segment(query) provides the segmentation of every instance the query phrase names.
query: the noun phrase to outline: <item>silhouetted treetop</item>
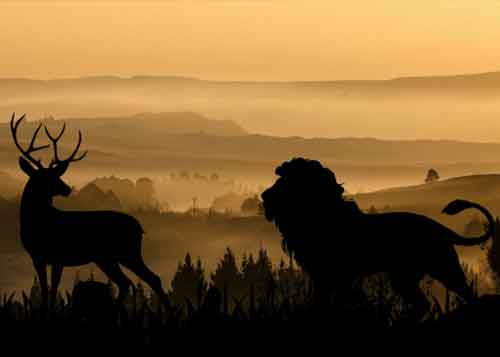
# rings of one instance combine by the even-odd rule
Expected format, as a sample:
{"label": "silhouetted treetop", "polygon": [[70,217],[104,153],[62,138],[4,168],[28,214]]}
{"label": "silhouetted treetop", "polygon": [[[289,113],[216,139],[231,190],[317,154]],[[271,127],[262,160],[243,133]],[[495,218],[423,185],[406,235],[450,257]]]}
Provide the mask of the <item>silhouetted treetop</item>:
{"label": "silhouetted treetop", "polygon": [[429,183],[437,181],[441,178],[440,177],[438,173],[435,169],[432,168],[428,170],[427,175],[425,181],[427,183]]}
{"label": "silhouetted treetop", "polygon": [[246,215],[256,215],[260,212],[261,206],[261,201],[256,194],[253,196],[248,198],[244,200],[241,206],[241,212]]}

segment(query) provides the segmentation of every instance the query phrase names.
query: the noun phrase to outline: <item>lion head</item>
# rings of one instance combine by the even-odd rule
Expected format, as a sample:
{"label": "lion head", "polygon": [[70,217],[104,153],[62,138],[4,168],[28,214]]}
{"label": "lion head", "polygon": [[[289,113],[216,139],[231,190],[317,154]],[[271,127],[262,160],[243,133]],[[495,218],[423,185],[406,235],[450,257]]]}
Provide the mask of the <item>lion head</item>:
{"label": "lion head", "polygon": [[261,194],[266,220],[273,221],[282,234],[284,241],[284,245],[289,244],[292,236],[300,236],[304,221],[316,220],[325,212],[331,212],[336,203],[343,202],[344,188],[337,182],[335,174],[329,169],[323,166],[319,161],[302,158],[295,158],[282,164],[274,171],[279,177],[273,185]]}

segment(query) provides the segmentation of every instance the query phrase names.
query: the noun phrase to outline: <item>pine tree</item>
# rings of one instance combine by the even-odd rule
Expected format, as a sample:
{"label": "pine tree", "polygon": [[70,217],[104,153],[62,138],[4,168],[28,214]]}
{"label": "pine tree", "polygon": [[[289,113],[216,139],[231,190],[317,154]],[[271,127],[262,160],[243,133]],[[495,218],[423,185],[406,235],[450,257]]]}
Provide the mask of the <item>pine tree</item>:
{"label": "pine tree", "polygon": [[205,294],[206,293],[207,285],[204,274],[204,270],[200,259],[197,260],[196,265],[193,264],[190,254],[187,253],[183,263],[179,263],[178,267],[171,284],[172,288],[171,295],[171,299],[174,304],[185,304],[187,299],[194,304],[200,305]]}
{"label": "pine tree", "polygon": [[283,259],[281,260],[276,273],[277,281],[277,289],[281,297],[285,299],[289,299],[293,297],[295,299],[300,296],[302,298],[306,298],[307,292],[307,288],[310,283],[307,278],[300,269],[296,268],[292,257],[290,257],[287,265]]}
{"label": "pine tree", "polygon": [[260,248],[259,255],[256,263],[257,267],[257,272],[258,276],[256,286],[256,295],[258,299],[266,299],[268,302],[270,299],[274,299],[275,294],[276,282],[273,269],[272,263],[267,252],[264,248]]}
{"label": "pine tree", "polygon": [[215,272],[211,274],[212,285],[221,293],[227,306],[234,306],[233,298],[241,298],[245,294],[241,291],[242,279],[242,275],[237,265],[235,257],[231,249],[227,248],[223,257],[217,266]]}
{"label": "pine tree", "polygon": [[[241,274],[242,278],[241,285],[242,292],[245,294],[255,293],[257,283],[258,279],[258,270],[257,265],[254,259],[253,254],[250,253],[248,256],[244,255],[242,261],[241,270]],[[250,302],[246,302],[245,306],[249,303]]]}
{"label": "pine tree", "polygon": [[269,298],[272,293],[275,286],[275,280],[272,263],[265,249],[261,248],[258,253],[258,256],[256,262],[252,254],[243,256],[241,268],[242,282],[242,293],[248,295],[253,294],[253,296],[256,300],[260,300],[264,298]]}
{"label": "pine tree", "polygon": [[254,259],[253,255],[250,253],[248,256],[244,255],[242,260],[242,264],[241,268],[242,280],[246,283],[244,284],[249,285],[256,282],[257,276],[257,266]]}
{"label": "pine tree", "polygon": [[200,306],[201,306],[203,300],[206,295],[208,288],[208,284],[205,278],[205,273],[203,268],[202,265],[201,259],[198,257],[196,264],[195,272],[196,294],[196,298],[195,302]]}

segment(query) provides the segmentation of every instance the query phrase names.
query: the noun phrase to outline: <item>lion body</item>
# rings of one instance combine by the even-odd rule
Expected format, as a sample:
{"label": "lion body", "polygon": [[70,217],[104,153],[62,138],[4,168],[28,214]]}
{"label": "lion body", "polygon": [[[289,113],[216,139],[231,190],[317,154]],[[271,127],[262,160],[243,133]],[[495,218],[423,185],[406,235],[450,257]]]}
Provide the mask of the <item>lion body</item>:
{"label": "lion body", "polygon": [[[330,266],[342,275],[337,280],[346,275],[353,277],[363,274],[367,274],[393,271],[436,272],[445,267],[456,267],[458,256],[454,247],[447,238],[456,233],[425,216],[403,212],[396,213],[362,214],[351,220],[346,220],[342,223],[347,225],[341,228],[336,225],[337,232],[332,232],[330,237],[323,239],[319,242],[312,240],[300,248],[293,251],[294,258],[307,270],[323,270],[325,265]],[[310,257],[324,254],[318,265],[318,260]],[[327,273],[332,277],[336,276],[331,271]]]}
{"label": "lion body", "polygon": [[[352,281],[360,276],[383,272],[387,273],[393,288],[423,312],[428,308],[428,302],[418,286],[424,275],[429,275],[466,300],[471,300],[473,295],[461,266],[454,244],[470,245],[485,241],[492,231],[471,243],[447,227],[425,216],[406,212],[364,214],[354,202],[345,200],[341,186],[336,182],[335,175],[316,161],[301,159],[294,159],[285,163],[276,170],[280,177],[275,184],[262,194],[264,210],[267,219],[275,223],[283,238],[283,247],[311,277],[320,295],[327,295],[331,290],[349,288]],[[479,208],[491,222],[491,215],[483,208],[467,201],[456,200],[448,206],[449,214],[455,214],[469,207]]]}

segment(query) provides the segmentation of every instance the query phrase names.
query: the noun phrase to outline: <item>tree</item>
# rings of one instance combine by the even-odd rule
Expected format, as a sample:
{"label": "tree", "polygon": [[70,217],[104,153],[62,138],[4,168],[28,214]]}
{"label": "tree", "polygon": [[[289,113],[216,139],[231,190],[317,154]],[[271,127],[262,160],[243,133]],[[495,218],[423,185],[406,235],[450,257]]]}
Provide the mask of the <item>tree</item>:
{"label": "tree", "polygon": [[183,263],[179,263],[178,267],[171,284],[172,287],[171,296],[172,303],[181,305],[185,304],[187,299],[192,303],[200,306],[207,287],[207,283],[204,274],[204,270],[200,259],[197,260],[196,265],[193,263],[190,254],[188,253],[185,258]]}
{"label": "tree", "polygon": [[425,180],[425,183],[429,183],[437,181],[441,178],[440,177],[438,173],[435,169],[432,168],[428,170],[427,176]]}
{"label": "tree", "polygon": [[179,175],[182,180],[188,180],[190,179],[190,175],[189,171],[185,170],[184,170],[180,172]]}
{"label": "tree", "polygon": [[212,285],[220,292],[224,299],[226,306],[230,305],[233,306],[233,297],[240,298],[242,294],[241,291],[241,287],[242,275],[238,268],[234,254],[230,248],[226,248],[226,251],[223,257],[218,264],[215,272],[211,274]]}
{"label": "tree", "polygon": [[157,209],[159,205],[156,199],[156,193],[153,181],[147,177],[142,177],[137,180],[135,185],[136,189],[136,194],[137,204],[139,208],[146,209]]}
{"label": "tree", "polygon": [[214,181],[218,181],[219,179],[219,175],[216,173],[212,173],[210,176],[210,180]]}
{"label": "tree", "polygon": [[253,195],[255,196],[249,197],[244,200],[240,208],[242,213],[246,215],[255,215],[259,214],[261,203],[261,202],[257,195]]}
{"label": "tree", "polygon": [[252,288],[255,292],[255,290],[258,279],[258,270],[257,265],[253,256],[251,253],[247,256],[246,254],[243,255],[241,267],[242,284],[242,288],[245,294],[249,294]]}
{"label": "tree", "polygon": [[252,254],[243,256],[241,269],[242,281],[242,292],[247,295],[252,297],[256,302],[266,298],[270,298],[274,292],[274,288],[276,284],[272,263],[265,249],[261,248],[258,254],[257,260],[255,260]]}
{"label": "tree", "polygon": [[371,205],[368,211],[368,214],[377,214],[378,212],[374,205]]}
{"label": "tree", "polygon": [[287,299],[301,292],[305,293],[306,286],[306,282],[305,277],[300,270],[295,268],[293,258],[289,257],[289,261],[287,265],[284,260],[281,259],[276,273],[277,279],[277,289],[281,295],[282,298]]}
{"label": "tree", "polygon": [[263,296],[271,293],[275,285],[275,281],[274,276],[272,263],[265,249],[261,248],[259,251],[257,262],[256,261],[257,277],[255,287],[259,294]]}

